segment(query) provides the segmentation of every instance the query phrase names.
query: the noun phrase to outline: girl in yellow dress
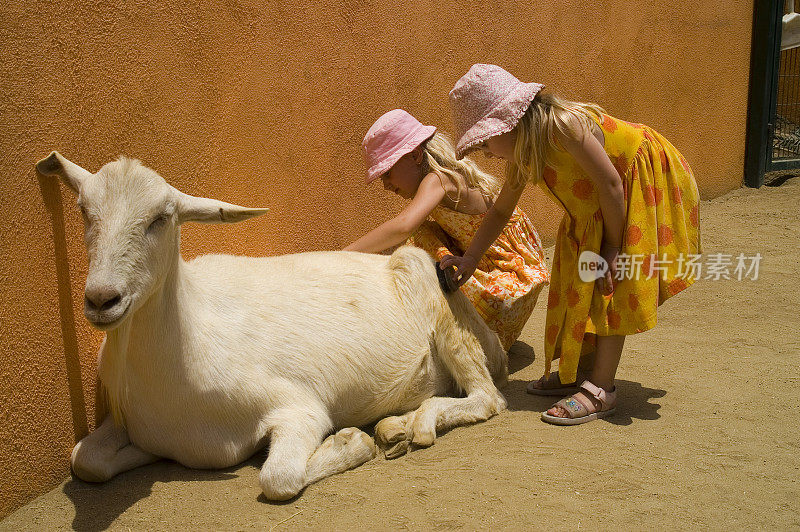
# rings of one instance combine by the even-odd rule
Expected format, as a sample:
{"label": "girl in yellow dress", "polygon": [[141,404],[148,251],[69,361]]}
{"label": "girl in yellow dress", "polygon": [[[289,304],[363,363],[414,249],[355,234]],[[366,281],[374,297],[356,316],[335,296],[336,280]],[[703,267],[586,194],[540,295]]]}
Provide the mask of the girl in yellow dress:
{"label": "girl in yellow dress", "polygon": [[[457,160],[451,142],[432,126],[423,125],[407,112],[397,108],[381,116],[365,135],[363,146],[368,168],[366,183],[381,179],[385,188],[411,201],[403,211],[345,248],[351,251],[380,252],[406,242],[423,248],[436,260],[454,253],[461,253],[470,242],[492,204],[499,187],[493,177],[483,172],[469,159]],[[472,278],[461,287],[489,327],[497,333],[507,351],[517,338],[534,307],[541,288],[549,279],[539,237],[525,213],[515,207],[507,221],[489,245]]]}
{"label": "girl in yellow dress", "polygon": [[[451,90],[450,100],[459,136],[457,151],[459,157],[476,148],[507,161],[506,182],[464,255],[443,258],[441,267],[456,266],[456,282],[466,282],[485,251],[512,213],[527,182],[536,184],[565,211],[557,234],[545,329],[545,376],[529,385],[528,392],[545,395],[575,390],[575,394],[557,403],[541,416],[547,422],[566,425],[578,424],[611,414],[616,406],[614,379],[626,336],[648,330],[656,324],[657,306],[693,283],[696,270],[689,265],[700,256],[699,197],[695,180],[687,162],[669,142],[650,127],[615,119],[595,105],[567,101],[542,92],[542,84],[524,83],[496,65],[474,65]],[[580,355],[594,352],[590,376],[577,388]],[[551,361],[559,357],[558,375],[550,376]]]}

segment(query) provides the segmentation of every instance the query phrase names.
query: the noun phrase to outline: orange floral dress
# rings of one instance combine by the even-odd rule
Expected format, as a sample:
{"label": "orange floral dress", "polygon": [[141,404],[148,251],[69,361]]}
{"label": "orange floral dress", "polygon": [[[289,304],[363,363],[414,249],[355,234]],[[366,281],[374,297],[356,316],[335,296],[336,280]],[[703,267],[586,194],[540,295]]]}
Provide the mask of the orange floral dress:
{"label": "orange floral dress", "polygon": [[559,378],[562,383],[575,382],[579,357],[594,350],[596,336],[628,335],[648,330],[657,323],[657,306],[694,283],[696,270],[688,266],[701,254],[699,226],[699,194],[691,169],[683,157],[665,138],[649,127],[602,115],[597,121],[605,137],[605,150],[622,179],[626,216],[622,247],[617,264],[618,270],[614,294],[604,297],[594,281],[581,281],[579,258],[586,251],[599,253],[603,236],[603,220],[595,185],[567,151],[550,148],[540,186],[565,212],[558,231],[553,263],[545,331],[545,375],[549,374],[553,358],[559,358]]}
{"label": "orange floral dress", "polygon": [[[469,299],[488,326],[497,333],[504,348],[508,350],[518,337],[533,310],[542,287],[549,282],[549,275],[539,236],[525,213],[521,209],[516,208],[506,227],[479,262],[473,276],[459,288]],[[425,250],[437,261],[448,255],[463,255],[484,219],[485,214],[466,214],[437,205],[428,219],[408,242]]]}

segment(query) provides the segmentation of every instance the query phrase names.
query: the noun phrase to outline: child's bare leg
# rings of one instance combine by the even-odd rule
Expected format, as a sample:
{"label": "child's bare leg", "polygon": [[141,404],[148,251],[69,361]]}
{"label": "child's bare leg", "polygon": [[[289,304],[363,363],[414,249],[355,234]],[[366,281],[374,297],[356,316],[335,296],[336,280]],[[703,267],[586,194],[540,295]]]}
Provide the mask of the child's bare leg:
{"label": "child's bare leg", "polygon": [[625,336],[600,336],[597,340],[597,351],[594,366],[591,374],[590,381],[597,386],[609,391],[614,387],[614,380],[620,359],[625,340]]}
{"label": "child's bare leg", "polygon": [[578,374],[583,373],[590,374],[594,367],[596,359],[596,351],[593,351],[581,356],[579,359],[578,368]]}
{"label": "child's bare leg", "polygon": [[[625,336],[598,336],[597,341],[597,347],[595,361],[589,380],[595,385],[607,391],[613,390],[614,386],[614,380],[624,344]],[[558,417],[568,417],[567,412],[560,407],[553,407],[546,413]],[[600,406],[599,401],[580,390],[578,392],[590,399],[596,408]]]}

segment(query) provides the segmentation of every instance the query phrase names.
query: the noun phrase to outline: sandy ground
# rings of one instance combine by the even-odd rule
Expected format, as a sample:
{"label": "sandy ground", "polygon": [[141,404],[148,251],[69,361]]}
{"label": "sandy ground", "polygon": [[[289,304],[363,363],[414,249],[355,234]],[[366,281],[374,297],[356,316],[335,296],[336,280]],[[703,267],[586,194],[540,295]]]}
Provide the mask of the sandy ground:
{"label": "sandy ground", "polygon": [[704,280],[660,307],[660,324],[652,331],[629,338],[617,377],[621,405],[613,418],[577,427],[556,427],[540,422],[539,414],[552,400],[525,395],[525,383],[541,374],[545,295],[511,354],[511,379],[505,391],[510,410],[484,423],[455,429],[439,437],[434,446],[392,461],[381,458],[307,488],[297,499],[281,504],[268,503],[259,492],[257,476],[264,453],[237,467],[221,471],[193,471],[167,461],[128,472],[100,486],[70,479],[0,522],[0,530],[98,529],[320,529],[421,530],[507,528],[568,529],[585,528],[800,529],[800,445],[798,427],[800,408],[800,343],[796,334],[800,268],[800,177],[779,186],[739,190],[704,204],[701,213],[705,254],[763,255],[759,280]]}

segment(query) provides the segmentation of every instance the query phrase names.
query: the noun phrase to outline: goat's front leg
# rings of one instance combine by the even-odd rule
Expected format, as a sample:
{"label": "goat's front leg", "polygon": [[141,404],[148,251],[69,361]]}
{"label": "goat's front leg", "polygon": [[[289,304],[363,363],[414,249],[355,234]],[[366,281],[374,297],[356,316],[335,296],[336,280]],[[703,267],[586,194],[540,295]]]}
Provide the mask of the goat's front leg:
{"label": "goat's front leg", "polygon": [[260,473],[260,483],[265,496],[272,500],[285,500],[294,497],[306,486],[328,476],[351,469],[375,457],[376,452],[373,440],[363,432],[355,428],[345,428],[321,441],[332,428],[330,419],[321,409],[317,411],[287,409],[270,416],[272,427],[268,455]]}
{"label": "goat's front leg", "polygon": [[79,441],[73,449],[71,456],[71,464],[73,472],[81,479],[88,482],[103,482],[122,472],[157,461],[158,457],[142,450],[130,442],[127,431],[123,427],[117,426],[109,414],[97,429]]}

